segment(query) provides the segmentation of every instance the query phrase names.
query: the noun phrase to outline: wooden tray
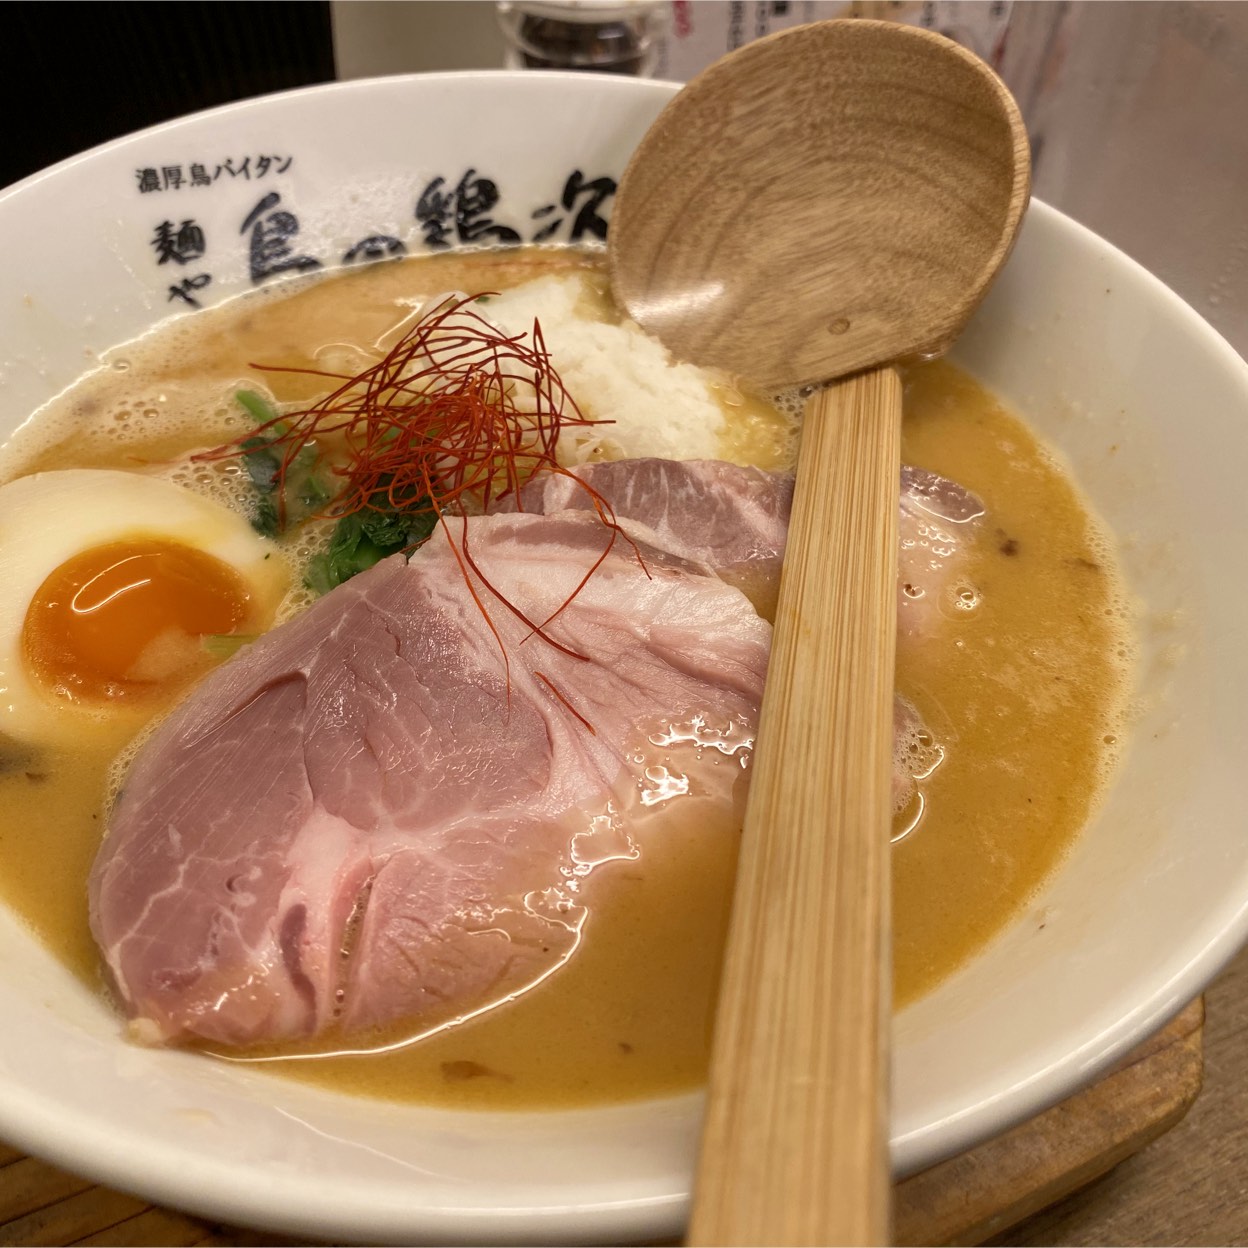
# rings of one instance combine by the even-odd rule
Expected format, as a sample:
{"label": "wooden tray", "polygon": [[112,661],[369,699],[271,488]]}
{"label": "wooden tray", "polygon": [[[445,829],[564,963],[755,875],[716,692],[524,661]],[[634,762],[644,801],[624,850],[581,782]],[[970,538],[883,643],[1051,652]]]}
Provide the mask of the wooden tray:
{"label": "wooden tray", "polygon": [[[895,1242],[899,1245],[978,1244],[1092,1181],[1176,1124],[1195,1100],[1202,1080],[1203,999],[1196,1000],[1162,1031],[1139,1047],[1098,1083],[1007,1134],[906,1180],[895,1189]],[[291,1245],[305,1242],[220,1225],[150,1205],[145,1200],[102,1188],[0,1145],[0,1245]]]}

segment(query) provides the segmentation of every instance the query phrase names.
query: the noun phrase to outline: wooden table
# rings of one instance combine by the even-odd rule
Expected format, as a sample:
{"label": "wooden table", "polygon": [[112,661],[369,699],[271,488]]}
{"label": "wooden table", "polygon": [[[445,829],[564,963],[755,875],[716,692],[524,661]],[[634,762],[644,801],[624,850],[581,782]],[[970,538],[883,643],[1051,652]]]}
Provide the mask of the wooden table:
{"label": "wooden table", "polygon": [[[1007,1245],[1248,1245],[1248,952],[1240,956],[1206,994],[1203,1034],[1196,1002],[1161,1036],[1139,1049],[1116,1075],[1015,1132],[906,1182],[897,1194],[898,1243],[979,1242]],[[128,1244],[165,1245],[287,1245],[294,1241],[209,1224],[88,1183],[0,1145],[0,1245]],[[1134,1153],[1105,1176],[1020,1223],[1021,1210],[1041,1208],[1050,1191],[1068,1189],[1071,1178],[1094,1176],[1127,1150]],[[1204,1089],[1179,1123],[1139,1151],[1129,1129],[1133,1113],[1148,1110],[1140,1129],[1150,1137],[1186,1111],[1200,1080],[1203,1039]]]}
{"label": "wooden table", "polygon": [[1248,954],[1245,950],[1206,992],[1205,1065],[1204,1088],[1190,1112],[1176,1127],[1097,1182],[989,1242],[1004,1245],[1248,1245]]}

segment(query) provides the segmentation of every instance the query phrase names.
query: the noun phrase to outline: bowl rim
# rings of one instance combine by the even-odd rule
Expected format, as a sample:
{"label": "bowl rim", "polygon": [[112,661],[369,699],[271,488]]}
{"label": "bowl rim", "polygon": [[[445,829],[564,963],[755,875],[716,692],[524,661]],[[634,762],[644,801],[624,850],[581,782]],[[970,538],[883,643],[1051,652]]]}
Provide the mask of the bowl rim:
{"label": "bowl rim", "polygon": [[659,98],[675,94],[684,84],[679,81],[569,70],[481,68],[379,75],[340,80],[333,80],[250,96],[170,118],[104,141],[34,172],[0,189],[0,206],[13,195],[103,153],[113,153],[207,119],[226,118],[278,101],[295,101],[302,97],[362,93],[377,89],[379,85],[482,79],[520,83],[552,82],[579,83],[578,91],[590,81],[599,89],[627,94],[649,91]]}

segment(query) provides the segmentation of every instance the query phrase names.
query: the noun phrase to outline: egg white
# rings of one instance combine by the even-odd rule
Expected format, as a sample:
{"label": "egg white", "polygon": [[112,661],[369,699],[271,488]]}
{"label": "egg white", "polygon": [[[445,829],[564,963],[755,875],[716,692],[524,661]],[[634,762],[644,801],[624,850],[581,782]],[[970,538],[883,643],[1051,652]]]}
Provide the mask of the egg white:
{"label": "egg white", "polygon": [[231,566],[241,576],[263,615],[270,618],[288,583],[287,567],[273,543],[255,533],[245,518],[215,502],[164,480],[114,470],[74,469],[33,474],[0,487],[0,734],[29,745],[65,743],[106,716],[141,714],[130,708],[79,704],[42,688],[32,675],[23,653],[22,634],[27,612],[38,589],[53,571],[80,552],[127,539],[169,541],[192,547]]}

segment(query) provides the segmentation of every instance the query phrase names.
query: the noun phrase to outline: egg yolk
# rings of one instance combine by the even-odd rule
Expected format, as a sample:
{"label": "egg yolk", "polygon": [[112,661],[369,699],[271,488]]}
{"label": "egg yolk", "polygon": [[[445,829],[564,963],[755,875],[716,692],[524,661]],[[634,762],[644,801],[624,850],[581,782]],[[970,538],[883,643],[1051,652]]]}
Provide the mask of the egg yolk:
{"label": "egg yolk", "polygon": [[25,658],[44,687],[64,696],[104,701],[148,694],[198,673],[210,662],[201,641],[205,635],[235,633],[249,616],[250,602],[246,584],[231,566],[195,548],[164,540],[133,540],[87,549],[57,567],[34,594],[22,629]]}

